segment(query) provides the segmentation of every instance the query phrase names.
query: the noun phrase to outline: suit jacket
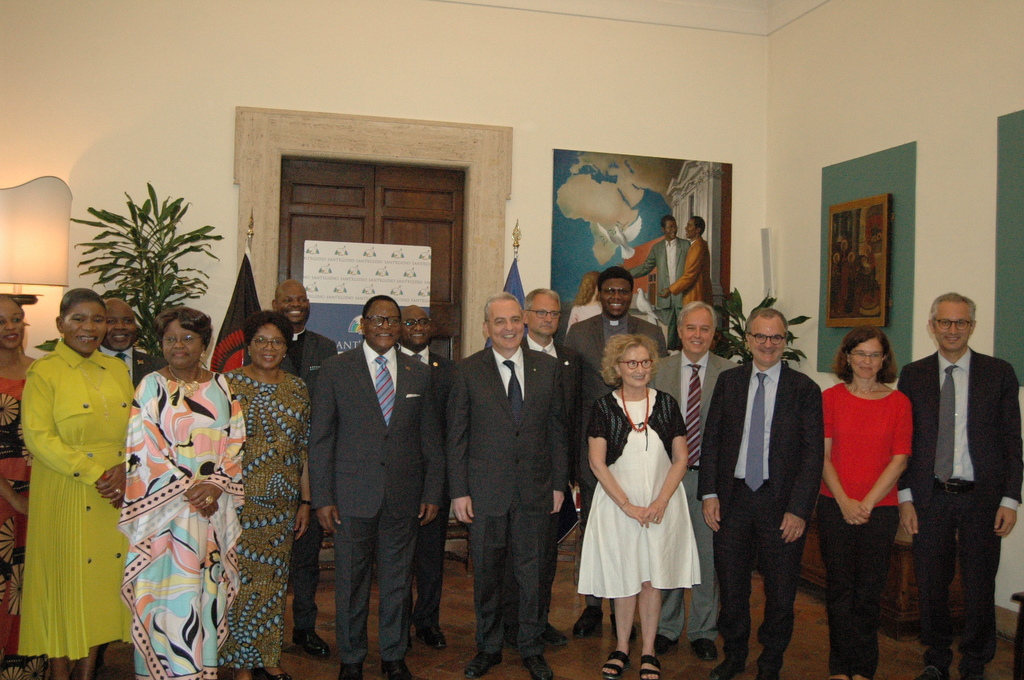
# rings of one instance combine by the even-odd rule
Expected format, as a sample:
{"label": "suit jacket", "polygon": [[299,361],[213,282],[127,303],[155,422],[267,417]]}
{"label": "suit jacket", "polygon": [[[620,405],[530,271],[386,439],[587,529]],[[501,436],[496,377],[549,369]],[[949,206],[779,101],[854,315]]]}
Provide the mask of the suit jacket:
{"label": "suit jacket", "polygon": [[[814,507],[822,476],[824,449],[824,433],[821,390],[809,377],[783,364],[781,370],[772,419],[768,457],[769,491],[777,508],[808,521]],[[718,378],[702,434],[701,472],[698,490],[701,498],[709,494],[718,494],[723,520],[731,509],[736,466],[743,434],[748,392],[753,364],[745,364],[721,373]]]}
{"label": "suit jacket", "polygon": [[[579,406],[582,375],[582,364],[579,354],[573,349],[563,344],[556,342],[555,349],[560,367],[560,377],[562,388],[562,399],[566,436],[570,481],[575,480],[575,465],[578,449],[580,421]],[[525,334],[522,344],[523,351],[530,349]]]}
{"label": "suit jacket", "polygon": [[395,515],[418,514],[420,503],[440,505],[444,471],[444,463],[430,370],[419,361],[397,351],[397,367],[394,377],[396,396],[390,424],[385,424],[362,346],[323,361],[313,402],[309,452],[310,482],[314,509],[335,504],[340,515],[363,518],[374,517],[385,504]]}
{"label": "suit jacket", "polygon": [[131,374],[133,386],[137,388],[143,377],[166,366],[166,361],[162,358],[153,356],[136,348],[132,352],[133,358],[133,362]]}
{"label": "suit jacket", "polygon": [[713,296],[713,291],[710,270],[710,254],[707,241],[699,237],[691,243],[686,259],[684,272],[681,277],[669,286],[671,293],[682,295],[682,305],[695,301],[702,301],[711,304]]}
{"label": "suit jacket", "polygon": [[[683,353],[677,353],[662,361],[659,366],[652,385],[657,389],[673,395],[685,417],[686,405],[682,399],[681,376],[684,371],[688,381],[692,370],[684,365],[690,363]],[[712,396],[720,373],[726,370],[737,367],[735,363],[709,352],[707,365],[701,388],[701,403],[700,422],[703,430],[704,425],[707,421]]]}
{"label": "suit jacket", "polygon": [[328,358],[338,354],[337,343],[324,336],[306,329],[304,333],[305,337],[302,350],[301,366],[295,367],[287,355],[281,365],[283,370],[302,379],[305,383],[309,392],[311,401],[315,392],[315,384],[324,361]]}
{"label": "suit jacket", "polygon": [[[569,329],[565,339],[565,346],[577,353],[581,363],[581,390],[579,399],[578,422],[578,472],[581,478],[596,482],[589,465],[586,433],[592,407],[595,401],[611,391],[612,387],[606,384],[601,375],[601,366],[605,345],[602,314],[576,323]],[[664,334],[657,326],[629,314],[626,318],[628,333],[646,335],[657,342],[659,356],[664,357],[667,353]]]}
{"label": "suit jacket", "polygon": [[[1018,383],[1012,367],[1007,361],[972,351],[969,371],[967,432],[969,452],[974,471],[975,494],[987,496],[997,504],[1003,496],[1021,501],[1022,468],[1022,446]],[[912,402],[913,429],[912,454],[898,484],[899,489],[911,489],[915,503],[926,503],[932,496],[940,394],[938,353],[904,366],[897,386]]]}
{"label": "suit jacket", "polygon": [[[677,250],[676,265],[674,271],[670,271],[668,266],[667,251],[665,240],[664,238],[653,245],[644,263],[631,269],[630,273],[635,277],[645,276],[656,268],[659,279],[658,290],[666,288],[668,283],[675,281],[683,276],[690,246],[689,240],[682,238],[677,238]],[[655,304],[655,309],[680,309],[684,303],[682,295],[676,294],[665,298],[656,295]]]}
{"label": "suit jacket", "polygon": [[487,348],[459,362],[448,408],[447,454],[450,495],[452,499],[467,496],[472,498],[474,514],[505,515],[513,505],[525,512],[551,513],[553,490],[563,490],[567,483],[566,437],[562,401],[562,388],[559,362],[544,353],[523,349],[524,369],[524,402],[519,423],[514,419],[492,348]]}

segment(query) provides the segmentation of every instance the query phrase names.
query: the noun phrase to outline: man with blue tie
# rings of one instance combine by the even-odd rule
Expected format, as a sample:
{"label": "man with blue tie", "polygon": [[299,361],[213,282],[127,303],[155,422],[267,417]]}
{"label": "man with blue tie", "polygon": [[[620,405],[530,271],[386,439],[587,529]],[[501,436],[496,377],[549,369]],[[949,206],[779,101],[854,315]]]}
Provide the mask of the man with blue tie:
{"label": "man with blue tie", "polygon": [[1016,523],[1023,471],[1018,379],[1010,363],[972,350],[968,343],[975,326],[976,305],[971,299],[949,292],[933,301],[928,325],[938,344],[938,352],[904,366],[897,386],[911,401],[914,427],[912,455],[897,487],[901,525],[913,538],[913,553],[920,596],[921,623],[920,640],[925,645],[924,670],[917,680],[948,680],[952,658],[953,627],[949,607],[949,591],[957,562],[961,567],[965,607],[965,623],[960,646],[960,677],[966,680],[984,680],[984,667],[994,656],[996,647],[995,586],[1003,537],[1008,536]]}
{"label": "man with blue tie", "polygon": [[718,627],[724,641],[724,661],[711,671],[710,680],[731,680],[744,671],[749,650],[751,573],[755,564],[759,565],[765,592],[764,619],[757,635],[764,648],[758,660],[757,680],[778,680],[794,625],[794,605],[805,538],[805,527],[816,502],[823,466],[824,436],[821,391],[811,379],[782,363],[788,327],[785,317],[775,309],[763,308],[750,313],[745,333],[754,362],[721,373],[715,388],[703,434],[699,488],[705,522],[714,532],[714,565],[719,579],[721,604]]}

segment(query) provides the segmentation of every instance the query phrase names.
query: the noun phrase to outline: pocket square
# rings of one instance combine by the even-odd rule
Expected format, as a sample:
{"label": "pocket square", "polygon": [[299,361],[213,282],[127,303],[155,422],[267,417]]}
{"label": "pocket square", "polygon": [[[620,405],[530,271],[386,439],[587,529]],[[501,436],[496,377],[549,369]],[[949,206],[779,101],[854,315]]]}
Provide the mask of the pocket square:
{"label": "pocket square", "polygon": [[408,394],[407,393],[406,398],[417,398],[423,396],[419,394]]}

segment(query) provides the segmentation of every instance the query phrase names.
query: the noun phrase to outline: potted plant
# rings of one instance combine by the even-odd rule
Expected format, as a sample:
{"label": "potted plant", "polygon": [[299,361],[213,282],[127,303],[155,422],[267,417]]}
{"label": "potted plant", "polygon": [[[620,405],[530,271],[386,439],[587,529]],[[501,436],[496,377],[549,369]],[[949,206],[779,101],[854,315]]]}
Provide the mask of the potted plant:
{"label": "potted plant", "polygon": [[[715,309],[722,320],[723,328],[718,332],[713,352],[726,359],[740,357],[740,363],[752,362],[752,356],[747,344],[745,335],[747,318],[743,311],[742,298],[737,288],[732,293],[724,298],[722,305],[715,305]],[[788,319],[789,328],[786,334],[786,348],[782,356],[782,360],[799,362],[807,357],[803,351],[793,348],[792,343],[797,337],[792,332],[792,327],[806,322],[810,317],[806,316],[798,316]],[[776,301],[775,297],[766,297],[751,310],[751,314],[759,309],[773,307]]]}

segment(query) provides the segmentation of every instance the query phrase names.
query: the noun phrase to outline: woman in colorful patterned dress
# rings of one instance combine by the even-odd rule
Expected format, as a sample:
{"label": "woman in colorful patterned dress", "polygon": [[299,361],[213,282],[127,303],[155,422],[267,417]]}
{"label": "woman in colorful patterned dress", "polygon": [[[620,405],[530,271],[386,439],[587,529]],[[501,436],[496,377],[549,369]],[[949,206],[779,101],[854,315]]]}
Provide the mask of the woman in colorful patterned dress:
{"label": "woman in colorful patterned dress", "polygon": [[227,375],[230,388],[242,404],[247,436],[243,451],[243,483],[247,501],[238,514],[243,530],[237,549],[242,586],[228,615],[229,636],[221,651],[221,664],[235,669],[234,679],[292,680],[279,666],[284,636],[285,607],[292,542],[306,531],[310,518],[310,499],[306,459],[310,405],[305,383],[281,369],[292,334],[292,323],[280,312],[261,311],[249,317],[242,328],[252,363]]}
{"label": "woman in colorful patterned dress", "polygon": [[106,330],[106,310],[102,299],[90,289],[72,289],[63,296],[56,327],[63,336],[52,353],[34,362],[28,371],[23,398],[22,421],[26,446],[33,455],[31,518],[27,532],[22,615],[19,650],[22,655],[50,655],[51,680],[67,680],[71,673],[70,660],[79,660],[74,670],[76,678],[92,680],[99,645],[128,638],[130,618],[118,595],[127,543],[116,527],[125,487],[125,433],[131,406],[131,383],[125,363],[98,351]]}
{"label": "woman in colorful patterned dress", "polygon": [[188,307],[177,307],[158,314],[155,325],[168,366],[145,377],[138,387],[128,430],[128,478],[120,526],[130,543],[121,593],[132,614],[136,673],[138,678],[208,680],[217,678],[218,649],[227,635],[227,613],[239,585],[235,548],[241,530],[235,509],[243,502],[241,479],[241,448],[246,434],[240,405],[233,397],[224,376],[210,372],[200,363],[213,334],[209,316]]}
{"label": "woman in colorful patterned dress", "polygon": [[21,436],[21,401],[27,370],[33,360],[24,354],[25,321],[22,307],[10,296],[0,294],[0,571],[4,580],[0,589],[0,652],[4,656],[0,666],[0,678],[28,678],[34,673],[39,674],[45,667],[45,660],[40,657],[29,658],[18,656],[21,596],[28,508],[28,495],[31,459]]}

